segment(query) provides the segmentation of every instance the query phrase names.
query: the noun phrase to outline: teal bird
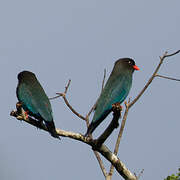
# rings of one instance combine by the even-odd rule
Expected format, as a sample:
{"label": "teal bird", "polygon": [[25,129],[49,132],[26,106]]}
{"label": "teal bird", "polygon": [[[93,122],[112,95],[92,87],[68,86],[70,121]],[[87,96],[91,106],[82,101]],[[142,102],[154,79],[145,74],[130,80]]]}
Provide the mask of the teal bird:
{"label": "teal bird", "polygon": [[123,58],[116,61],[114,67],[106,84],[97,102],[97,106],[96,107],[94,116],[92,121],[88,128],[87,132],[86,132],[85,136],[89,136],[96,128],[108,115],[112,110],[112,104],[117,103],[117,102],[122,103],[128,95],[132,84],[132,75],[134,71],[135,70],[139,70],[139,69],[135,64],[134,60],[133,60],[129,58]]}
{"label": "teal bird", "polygon": [[22,105],[23,109],[31,116],[32,116],[42,123],[43,120],[49,132],[53,137],[58,138],[60,138],[59,137],[55,129],[55,125],[53,121],[53,115],[51,105],[49,100],[46,94],[36,77],[34,73],[27,71],[23,71],[18,74],[18,85],[16,90],[16,94],[19,101]]}

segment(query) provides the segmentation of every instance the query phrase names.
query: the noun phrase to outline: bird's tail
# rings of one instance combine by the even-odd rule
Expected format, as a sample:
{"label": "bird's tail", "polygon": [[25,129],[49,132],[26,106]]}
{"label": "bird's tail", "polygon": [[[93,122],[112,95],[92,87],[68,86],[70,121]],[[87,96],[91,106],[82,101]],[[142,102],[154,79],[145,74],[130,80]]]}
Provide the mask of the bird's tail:
{"label": "bird's tail", "polygon": [[86,134],[84,136],[86,137],[93,133],[93,132],[97,127],[107,116],[111,111],[111,109],[110,109],[106,111],[101,115],[101,117],[96,120],[93,119],[87,130]]}
{"label": "bird's tail", "polygon": [[46,126],[48,130],[52,137],[53,136],[55,138],[61,139],[60,138],[56,131],[55,126],[53,121],[50,122],[46,121],[45,122]]}
{"label": "bird's tail", "polygon": [[91,133],[92,135],[92,133],[100,123],[99,121],[95,122],[91,122],[91,123],[88,128],[86,134],[84,136],[86,137],[90,135]]}

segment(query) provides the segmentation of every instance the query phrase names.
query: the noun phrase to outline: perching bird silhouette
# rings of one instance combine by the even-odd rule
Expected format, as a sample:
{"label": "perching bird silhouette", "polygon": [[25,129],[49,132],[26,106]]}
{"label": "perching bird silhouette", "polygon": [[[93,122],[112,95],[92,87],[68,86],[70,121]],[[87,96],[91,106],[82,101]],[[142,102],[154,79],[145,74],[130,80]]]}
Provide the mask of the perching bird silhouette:
{"label": "perching bird silhouette", "polygon": [[97,102],[97,105],[95,109],[95,113],[93,117],[92,121],[88,128],[86,133],[85,136],[89,136],[97,127],[108,115],[112,110],[112,104],[117,103],[117,102],[122,103],[128,95],[131,87],[132,85],[132,77],[134,70],[139,70],[138,66],[136,66],[134,60],[133,60],[129,58],[123,58],[116,61],[114,67],[100,96]]}
{"label": "perching bird silhouette", "polygon": [[44,121],[47,128],[49,132],[53,137],[58,138],[59,138],[55,129],[55,125],[53,121],[53,115],[51,105],[49,100],[46,94],[36,77],[34,73],[27,71],[23,71],[18,74],[18,85],[16,91],[17,97],[23,108],[29,115],[34,117],[35,118],[41,123]]}

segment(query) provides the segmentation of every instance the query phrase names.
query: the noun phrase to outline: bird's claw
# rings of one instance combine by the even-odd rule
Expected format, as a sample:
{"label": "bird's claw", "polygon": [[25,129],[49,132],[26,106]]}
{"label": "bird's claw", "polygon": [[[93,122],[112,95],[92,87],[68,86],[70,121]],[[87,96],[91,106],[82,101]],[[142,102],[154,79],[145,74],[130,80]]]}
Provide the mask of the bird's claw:
{"label": "bird's claw", "polygon": [[121,106],[119,102],[112,104],[112,109],[113,111],[117,110],[122,111],[123,107],[124,106]]}

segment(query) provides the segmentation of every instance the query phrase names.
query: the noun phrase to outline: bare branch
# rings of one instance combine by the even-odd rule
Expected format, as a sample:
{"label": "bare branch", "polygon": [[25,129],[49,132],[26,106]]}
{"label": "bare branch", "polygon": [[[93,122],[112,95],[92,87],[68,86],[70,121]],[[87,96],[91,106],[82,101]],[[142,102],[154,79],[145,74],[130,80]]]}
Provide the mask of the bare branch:
{"label": "bare branch", "polygon": [[[70,78],[66,86],[65,85],[65,89],[64,94],[66,94],[70,85],[71,81],[71,80]],[[63,95],[59,95],[51,98],[48,99],[51,100],[61,97]],[[62,93],[61,92],[61,94],[62,94]]]}
{"label": "bare branch", "polygon": [[[104,69],[104,74],[102,83],[101,94],[104,88],[105,81],[106,75],[106,69]],[[91,113],[95,110],[98,100],[98,98],[95,103],[90,110],[87,115],[89,117]]]}
{"label": "bare branch", "polygon": [[174,78],[161,75],[157,74],[156,73],[156,77],[158,77],[162,78],[176,81],[180,81],[180,79],[178,79]]}
{"label": "bare branch", "polygon": [[[97,159],[101,169],[105,178],[107,178],[108,175],[103,163],[103,162],[100,156],[97,151],[93,150],[94,153]],[[97,103],[98,100],[97,100],[86,116],[86,124],[88,128],[89,124],[89,117],[92,112],[93,112],[96,107]],[[104,74],[102,84],[102,86],[101,93],[102,91],[103,90],[106,76],[106,69],[104,69]],[[92,135],[90,135],[90,139],[91,137],[93,139]]]}
{"label": "bare branch", "polygon": [[[100,146],[102,147],[97,148],[97,151],[101,154],[109,161],[113,164],[117,171],[124,179],[133,180],[137,180],[135,176],[129,171],[121,160],[114,154],[104,145]],[[81,134],[67,131],[61,130],[56,128],[56,131],[59,136],[66,137],[76,140],[80,141],[89,145],[93,148],[97,147],[95,141],[90,138],[87,138],[85,137]],[[21,117],[20,119],[30,124],[46,131],[47,131],[47,128],[41,123],[38,124],[37,121],[32,118],[25,118],[21,115],[23,114],[18,114],[17,111],[12,111],[10,115],[16,117]]]}
{"label": "bare branch", "polygon": [[[27,122],[28,123],[38,128],[43,130],[48,131],[47,127],[42,123],[39,123],[39,121],[34,119],[35,118],[31,118],[29,115],[27,119],[27,117],[25,117],[25,113],[23,113],[24,111],[22,108],[23,107],[18,107],[21,109],[17,109],[17,111],[12,111],[10,114],[10,116],[13,116],[17,118],[18,120]],[[21,112],[21,113],[19,112],[20,110]]]}
{"label": "bare branch", "polygon": [[95,104],[94,104],[90,110],[87,115],[89,117],[92,112],[93,112],[96,107],[98,99]]}
{"label": "bare branch", "polygon": [[117,155],[119,147],[120,141],[122,137],[123,132],[125,125],[128,113],[129,109],[129,105],[126,101],[125,103],[126,109],[123,117],[120,129],[117,141],[115,148],[114,153]]}
{"label": "bare branch", "polygon": [[66,87],[65,85],[65,89],[64,94],[66,94],[70,85],[71,81],[71,80],[70,78]]}
{"label": "bare branch", "polygon": [[154,72],[148,81],[145,86],[141,91],[136,97],[129,105],[129,108],[131,108],[131,105],[132,107],[143,94],[148,87],[156,76],[156,75],[160,68],[165,58],[168,57],[175,55],[179,53],[180,53],[180,50],[177,51],[171,54],[168,54],[167,50],[165,53],[164,53],[162,57],[160,57],[160,61]]}
{"label": "bare branch", "polygon": [[[160,68],[163,62],[164,58],[161,58],[160,56],[160,61],[154,72],[144,87],[141,91],[136,97],[130,104],[129,107],[130,107],[136,103],[138,99],[142,96],[145,91],[151,83],[153,80],[156,74]],[[166,53],[162,56],[164,57],[166,54]]]}
{"label": "bare branch", "polygon": [[62,96],[59,95],[58,96],[50,97],[49,100],[53,100],[58,98]]}
{"label": "bare branch", "polygon": [[[94,150],[93,149],[93,153],[94,153],[99,164],[103,174],[105,178],[107,177],[107,173],[102,160],[101,159],[101,158],[98,152]],[[90,117],[86,116],[86,125],[88,128],[89,124],[89,118]],[[91,134],[90,138],[93,139],[92,135]]]}
{"label": "bare branch", "polygon": [[65,103],[73,113],[83,120],[86,120],[86,118],[77,112],[69,103],[66,97],[66,94],[64,93],[55,93],[59,95],[59,96],[63,96],[61,97],[63,98]]}
{"label": "bare branch", "polygon": [[180,50],[177,50],[177,51],[171,54],[166,54],[165,57],[168,57],[173,56],[179,53],[180,53]]}
{"label": "bare branch", "polygon": [[[114,150],[114,154],[117,155],[119,148],[120,143],[122,136],[126,121],[129,110],[129,104],[127,104],[130,103],[130,98],[128,103],[126,102],[125,103],[126,109],[124,114],[123,117],[121,124],[120,130],[118,136],[117,140],[116,141],[115,149]],[[110,175],[109,179],[111,179],[114,171],[114,167],[111,163],[111,165],[109,173],[109,177]]]}
{"label": "bare branch", "polygon": [[[103,174],[106,179],[107,175],[107,172],[104,166],[103,161],[102,161],[100,156],[98,152],[94,150],[93,149],[93,153],[94,153],[99,164]],[[90,117],[86,116],[86,125],[88,128],[89,124],[89,118]],[[93,139],[92,135],[91,134],[90,138]]]}
{"label": "bare branch", "polygon": [[97,159],[101,169],[105,178],[108,176],[107,172],[105,168],[102,160],[100,156],[97,151],[95,151],[93,150],[94,153]]}
{"label": "bare branch", "polygon": [[51,99],[49,100],[55,99],[61,97],[62,97],[65,103],[69,108],[72,112],[80,118],[84,120],[86,120],[86,118],[79,113],[71,106],[66,97],[67,92],[71,82],[70,78],[69,80],[66,86],[65,85],[65,89],[64,93],[55,93],[59,96],[56,96],[48,99]]}

